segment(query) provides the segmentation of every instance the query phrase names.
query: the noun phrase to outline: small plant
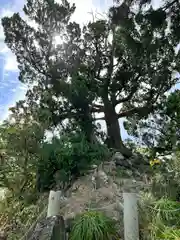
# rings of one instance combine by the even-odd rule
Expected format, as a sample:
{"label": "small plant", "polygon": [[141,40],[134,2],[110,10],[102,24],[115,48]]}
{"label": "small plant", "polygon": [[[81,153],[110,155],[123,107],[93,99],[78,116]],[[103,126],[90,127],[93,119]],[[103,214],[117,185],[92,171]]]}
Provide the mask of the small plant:
{"label": "small plant", "polygon": [[180,207],[180,203],[178,202],[173,201],[166,198],[162,198],[156,202],[154,209],[157,213],[162,219],[165,224],[168,225],[174,226],[175,225],[180,225],[179,215]]}
{"label": "small plant", "polygon": [[175,229],[166,227],[163,233],[162,232],[162,237],[163,239],[172,240],[179,240],[180,238],[180,229]]}
{"label": "small plant", "polygon": [[113,240],[119,239],[116,227],[116,222],[102,213],[94,211],[87,211],[76,218],[70,235],[70,240],[78,240],[82,239],[89,240],[110,240],[115,239]]}
{"label": "small plant", "polygon": [[152,168],[154,165],[161,164],[161,161],[158,159],[152,159],[154,160],[150,160],[150,164]]}
{"label": "small plant", "polygon": [[160,240],[164,239],[169,240],[179,240],[180,238],[180,230],[175,227],[169,227],[163,224],[162,220],[160,218],[158,221],[157,219],[153,226],[151,227],[155,229],[151,232],[150,239],[153,240]]}
{"label": "small plant", "polygon": [[180,229],[179,231],[180,223],[179,219],[180,203],[176,202],[164,197],[158,200],[155,200],[152,196],[148,195],[143,196],[143,197],[140,202],[140,221],[141,233],[143,237],[142,239],[145,240],[156,240],[160,239],[175,240],[179,240],[180,238]]}

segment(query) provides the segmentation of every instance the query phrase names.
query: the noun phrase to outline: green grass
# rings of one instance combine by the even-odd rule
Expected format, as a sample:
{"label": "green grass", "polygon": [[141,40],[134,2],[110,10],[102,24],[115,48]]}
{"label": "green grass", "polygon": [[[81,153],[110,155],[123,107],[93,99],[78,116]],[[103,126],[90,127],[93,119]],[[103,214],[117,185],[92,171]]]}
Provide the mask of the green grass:
{"label": "green grass", "polygon": [[110,218],[106,216],[102,213],[93,211],[87,211],[76,218],[70,235],[70,240],[78,240],[82,239],[87,240],[106,240],[119,239],[118,236],[117,232],[116,223]]}
{"label": "green grass", "polygon": [[140,219],[141,239],[144,240],[160,240],[164,239],[169,240],[179,240],[180,238],[180,203],[170,200],[169,199],[164,197],[158,200],[155,200],[152,195],[153,194],[144,194],[141,199],[140,202],[139,210],[140,214]]}

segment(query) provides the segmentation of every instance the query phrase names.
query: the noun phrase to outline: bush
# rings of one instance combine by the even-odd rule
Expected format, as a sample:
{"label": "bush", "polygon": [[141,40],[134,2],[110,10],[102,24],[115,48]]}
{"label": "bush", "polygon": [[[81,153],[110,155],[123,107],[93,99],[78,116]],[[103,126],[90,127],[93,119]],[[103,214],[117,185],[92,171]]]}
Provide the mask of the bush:
{"label": "bush", "polygon": [[180,238],[180,231],[179,229],[175,229],[166,227],[164,230],[164,233],[163,231],[161,239],[174,240],[179,240]]}
{"label": "bush", "polygon": [[38,165],[39,178],[41,182],[41,187],[44,189],[48,188],[57,183],[57,181],[62,183],[63,186],[70,182],[73,177],[78,177],[86,173],[89,168],[92,164],[98,164],[107,158],[108,154],[107,148],[99,143],[94,144],[87,141],[83,134],[74,133],[70,133],[65,135],[60,138],[53,138],[51,143],[45,143],[42,149],[40,161]]}
{"label": "bush", "polygon": [[0,201],[0,230],[8,235],[8,240],[18,240],[22,238],[25,233],[29,230],[32,225],[36,220],[42,213],[43,211],[43,217],[47,216],[46,215],[46,208],[48,200],[48,196],[44,195],[40,196],[40,197],[36,203],[26,204],[13,196],[12,196],[11,192],[8,192],[3,200]]}
{"label": "bush", "polygon": [[156,169],[154,172],[153,182],[152,189],[153,194],[156,195],[157,198],[162,198],[160,197],[165,196],[170,199],[175,200],[180,200],[180,167],[179,169],[180,163],[180,152],[178,152],[177,151],[176,156],[162,164],[162,166]]}
{"label": "bush", "polygon": [[78,240],[82,239],[91,240],[107,240],[118,239],[117,229],[116,228],[116,224],[113,220],[106,216],[102,213],[93,211],[87,211],[81,215],[76,218],[70,235],[70,240]]}
{"label": "bush", "polygon": [[162,220],[165,225],[174,226],[180,226],[180,218],[179,220],[180,213],[179,215],[180,209],[180,203],[178,202],[173,201],[166,198],[161,198],[161,199],[157,201],[154,207],[154,211],[156,211],[159,216],[160,216]]}
{"label": "bush", "polygon": [[180,209],[180,203],[167,199],[169,198],[164,198],[164,197],[158,200],[155,200],[153,196],[150,194],[146,194],[141,198],[140,205],[140,224],[141,236],[143,240],[156,240],[160,239],[175,240],[179,239],[180,233],[179,229],[180,225],[179,215]]}

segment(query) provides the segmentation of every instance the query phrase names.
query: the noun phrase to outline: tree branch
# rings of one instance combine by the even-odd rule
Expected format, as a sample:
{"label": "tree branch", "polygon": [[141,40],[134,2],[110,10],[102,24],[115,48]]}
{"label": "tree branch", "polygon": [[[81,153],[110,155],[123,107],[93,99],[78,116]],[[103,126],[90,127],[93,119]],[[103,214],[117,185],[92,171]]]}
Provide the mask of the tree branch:
{"label": "tree branch", "polygon": [[145,116],[151,112],[153,108],[152,103],[150,106],[148,103],[148,105],[141,107],[136,107],[126,111],[122,112],[121,111],[118,115],[118,118],[127,117],[129,117],[136,113],[137,114],[143,116],[141,117]]}
{"label": "tree branch", "polygon": [[112,42],[112,46],[109,56],[109,62],[110,60],[108,67],[108,71],[107,76],[104,87],[105,91],[105,93],[109,94],[108,93],[108,88],[112,77],[114,66],[114,61],[115,45],[115,28],[113,28],[112,31],[113,38]]}
{"label": "tree branch", "polygon": [[147,129],[155,130],[162,134],[162,135],[167,136],[167,134],[163,131],[164,130],[153,126],[146,126]]}
{"label": "tree branch", "polygon": [[120,99],[116,100],[115,106],[116,105],[117,105],[121,103],[123,103],[127,101],[131,100],[131,99],[136,91],[137,91],[138,85],[137,85],[133,87],[132,90],[127,97]]}
{"label": "tree branch", "polygon": [[[123,103],[127,101],[131,100],[131,99],[137,90],[139,86],[139,85],[140,84],[136,83],[132,88],[128,96],[124,98],[116,100],[116,104],[114,105],[117,105],[121,103]],[[137,82],[139,78],[140,76],[140,75],[139,73],[137,77],[135,77],[134,82]]]}
{"label": "tree branch", "polygon": [[91,109],[92,114],[94,112],[99,113],[104,112],[104,106],[102,105],[96,104],[94,104],[90,107]]}
{"label": "tree branch", "polygon": [[[98,78],[100,77],[101,67],[101,63],[100,54],[98,46],[98,39],[95,38],[95,43],[94,43],[96,51],[95,63],[95,67],[94,71],[95,73],[95,77]],[[97,71],[97,75],[96,73]]]}
{"label": "tree branch", "polygon": [[[144,116],[148,115],[154,108],[153,104],[157,101],[161,93],[161,91],[163,87],[163,85],[161,85],[157,94],[153,99],[154,90],[153,92],[152,88],[149,92],[150,96],[146,99],[147,101],[145,105],[146,106],[140,107],[135,107],[129,110],[119,113],[118,116],[120,118],[125,117],[129,117],[136,113],[137,114],[143,117]],[[131,96],[127,96],[126,100],[129,97]],[[129,93],[132,94],[132,93],[133,92]]]}
{"label": "tree branch", "polygon": [[169,3],[163,7],[163,10],[167,10],[168,9],[173,5],[176,3],[180,3],[179,2],[178,0],[176,0],[172,1],[171,3]]}
{"label": "tree branch", "polygon": [[103,110],[98,108],[91,107],[91,113],[99,113],[103,112]]}
{"label": "tree branch", "polygon": [[97,108],[101,108],[101,109],[105,107],[102,105],[97,104],[93,104],[93,106]]}
{"label": "tree branch", "polygon": [[98,117],[100,118],[95,118],[93,121],[101,120],[105,120],[105,117]]}

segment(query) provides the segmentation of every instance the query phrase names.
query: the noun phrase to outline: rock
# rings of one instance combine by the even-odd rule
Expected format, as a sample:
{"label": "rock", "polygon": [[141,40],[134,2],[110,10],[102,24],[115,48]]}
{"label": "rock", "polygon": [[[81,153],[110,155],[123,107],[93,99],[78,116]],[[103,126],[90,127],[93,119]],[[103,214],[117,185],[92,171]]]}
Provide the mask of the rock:
{"label": "rock", "polygon": [[106,162],[103,164],[103,168],[105,172],[109,174],[110,173],[114,173],[114,172],[116,169],[116,165],[114,161],[109,161],[111,162]]}
{"label": "rock", "polygon": [[109,201],[109,200],[113,200],[115,196],[114,192],[112,191],[109,190],[111,189],[104,187],[101,188],[97,191],[102,195],[103,195],[105,199]]}
{"label": "rock", "polygon": [[93,188],[96,189],[96,177],[93,175],[91,179],[92,185],[93,183]]}
{"label": "rock", "polygon": [[112,161],[114,161],[116,165],[117,166],[121,166],[128,167],[129,165],[127,161],[127,159],[125,159],[125,158],[120,152],[116,152],[112,158]]}
{"label": "rock", "polygon": [[98,168],[98,166],[94,164],[94,165],[91,166],[92,171],[93,170]]}
{"label": "rock", "polygon": [[148,165],[149,167],[149,161],[148,157],[141,155],[143,154],[138,153],[134,153],[131,158],[131,160],[134,164],[135,165],[141,165],[145,166]]}
{"label": "rock", "polygon": [[65,225],[64,220],[62,216],[52,216],[54,217],[50,217],[39,222],[37,224],[31,236],[26,239],[28,240],[50,240],[55,239],[64,240],[65,238]]}
{"label": "rock", "polygon": [[134,155],[130,158],[125,158],[120,152],[116,152],[113,157],[112,160],[115,161],[116,166],[120,166],[125,168],[128,169],[133,169],[131,168],[137,164],[134,164],[138,162],[139,164],[139,158],[138,156],[134,156]]}
{"label": "rock", "polygon": [[[75,216],[72,217],[74,218],[68,218],[65,220],[65,224],[66,232],[69,234],[70,233],[72,229]],[[68,237],[67,239],[69,239]]]}
{"label": "rock", "polygon": [[119,160],[116,161],[116,166],[120,166],[126,169],[128,169],[132,167],[132,163],[130,159],[124,159],[123,161]]}
{"label": "rock", "polygon": [[135,177],[142,178],[143,176],[143,174],[148,173],[150,170],[149,165],[148,158],[145,157],[141,154],[137,153],[133,153],[133,154],[130,158],[126,158],[120,153],[118,152],[117,151],[113,157],[114,162],[115,161],[116,166],[121,168],[122,171],[126,172],[130,170],[127,175],[131,177],[133,176]]}
{"label": "rock", "polygon": [[126,158],[119,152],[117,152],[113,155],[112,160],[112,161],[116,161],[114,162],[118,161],[122,161]]}
{"label": "rock", "polygon": [[98,170],[94,175],[94,177],[93,175],[95,182],[96,180],[96,188],[99,188],[104,186],[108,184],[108,178],[107,174],[103,171],[102,170]]}

